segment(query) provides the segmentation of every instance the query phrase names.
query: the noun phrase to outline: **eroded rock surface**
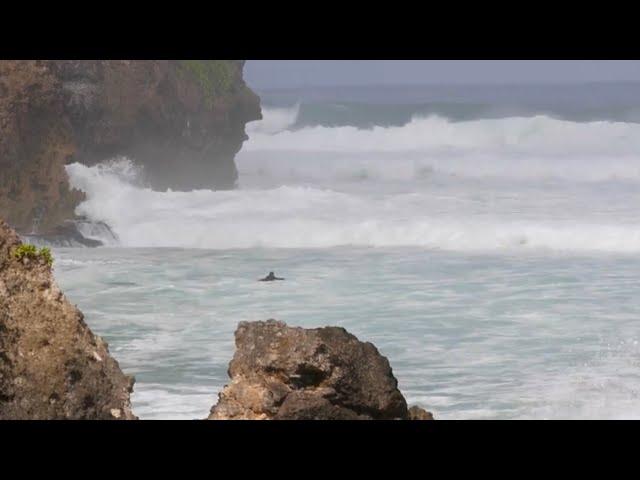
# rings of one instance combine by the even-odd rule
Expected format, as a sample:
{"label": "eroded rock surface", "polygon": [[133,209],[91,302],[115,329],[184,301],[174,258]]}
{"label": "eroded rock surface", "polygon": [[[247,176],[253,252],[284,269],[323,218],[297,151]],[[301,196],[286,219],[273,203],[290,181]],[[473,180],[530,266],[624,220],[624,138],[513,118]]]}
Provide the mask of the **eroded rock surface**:
{"label": "eroded rock surface", "polygon": [[246,138],[245,123],[261,118],[259,98],[246,86],[242,76],[244,61],[234,60],[0,60],[0,215],[21,234],[46,234],[74,217],[74,209],[84,197],[81,192],[70,188],[64,165],[75,162],[91,165],[124,155],[143,167],[146,184],[157,190],[227,189],[235,187],[237,173],[234,158]]}
{"label": "eroded rock surface", "polygon": [[76,150],[71,123],[65,114],[65,108],[59,81],[45,61],[12,61],[0,60],[0,216],[22,233],[43,232],[73,216],[74,207],[85,197],[81,192],[70,188],[64,166],[73,161]]}
{"label": "eroded rock surface", "polygon": [[432,415],[418,407],[409,408],[398,387],[387,359],[381,355],[373,344],[362,342],[341,327],[331,327],[308,329],[288,327],[284,322],[269,320],[257,322],[241,322],[235,334],[236,352],[229,366],[230,382],[219,395],[219,402],[212,408],[209,419],[354,420],[387,419],[426,419]]}
{"label": "eroded rock surface", "polygon": [[13,255],[20,242],[17,234],[0,218],[0,419],[134,419],[129,400],[134,380],[121,371],[117,362],[110,355],[106,343],[99,337],[93,334],[83,320],[83,314],[67,300],[54,281],[50,266],[41,257],[19,260]]}

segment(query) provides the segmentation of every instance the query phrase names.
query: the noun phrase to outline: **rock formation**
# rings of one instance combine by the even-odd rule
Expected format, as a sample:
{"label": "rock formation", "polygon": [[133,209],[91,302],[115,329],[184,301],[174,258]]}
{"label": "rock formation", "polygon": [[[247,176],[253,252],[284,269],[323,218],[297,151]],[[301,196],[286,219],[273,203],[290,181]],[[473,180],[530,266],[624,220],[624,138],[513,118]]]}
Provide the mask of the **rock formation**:
{"label": "rock formation", "polygon": [[212,408],[209,419],[340,420],[395,419],[431,419],[431,414],[418,407],[407,408],[407,403],[399,390],[388,361],[372,344],[362,342],[342,328],[330,327],[313,329],[291,328],[282,322],[271,320],[264,322],[241,322],[235,334],[236,352],[229,366],[230,382],[219,395],[219,402]]}
{"label": "rock formation", "polygon": [[84,198],[81,192],[70,190],[64,165],[77,161],[90,165],[121,155],[127,156],[144,167],[147,184],[157,189],[191,190],[195,188],[232,189],[237,179],[234,157],[246,138],[245,123],[261,118],[259,99],[245,84],[242,77],[244,61],[228,60],[144,61],[92,60],[28,61],[0,60],[0,215],[21,233],[42,234],[62,225],[64,221],[73,217],[74,207]]}
{"label": "rock formation", "polygon": [[16,258],[16,250],[21,244],[17,234],[0,219],[0,419],[134,419],[129,398],[134,379],[123,374],[115,360],[110,356],[106,343],[92,332],[84,322],[82,313],[66,299],[56,284],[44,255],[35,255]]}
{"label": "rock formation", "polygon": [[59,82],[44,62],[28,61],[0,61],[0,215],[21,232],[45,231],[51,226],[61,224],[64,219],[72,217],[75,206],[83,197],[81,192],[70,190],[64,165],[72,161],[75,150],[70,122],[65,115]]}

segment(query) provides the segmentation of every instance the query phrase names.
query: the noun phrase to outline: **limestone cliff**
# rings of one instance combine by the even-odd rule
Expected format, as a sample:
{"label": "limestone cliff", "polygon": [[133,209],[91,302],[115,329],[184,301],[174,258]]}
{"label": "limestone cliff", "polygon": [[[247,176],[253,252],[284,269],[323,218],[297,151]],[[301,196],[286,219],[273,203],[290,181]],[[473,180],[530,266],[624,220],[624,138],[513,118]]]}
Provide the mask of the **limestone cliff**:
{"label": "limestone cliff", "polygon": [[16,254],[21,243],[15,232],[0,218],[0,420],[7,419],[134,419],[129,398],[134,379],[124,375],[117,362],[110,355],[106,343],[99,337],[93,334],[84,321],[82,313],[66,299],[54,281],[49,263],[44,254],[30,254],[17,259]]}
{"label": "limestone cliff", "polygon": [[93,164],[121,155],[127,156],[144,167],[145,180],[154,189],[190,190],[196,188],[228,189],[234,187],[237,177],[234,158],[246,138],[245,123],[261,118],[259,99],[244,83],[242,76],[244,62],[235,60],[148,60],[81,60],[33,61],[0,61],[0,214],[21,233],[47,233],[73,216],[73,210],[83,197],[82,192],[70,191],[64,165],[73,162]]}

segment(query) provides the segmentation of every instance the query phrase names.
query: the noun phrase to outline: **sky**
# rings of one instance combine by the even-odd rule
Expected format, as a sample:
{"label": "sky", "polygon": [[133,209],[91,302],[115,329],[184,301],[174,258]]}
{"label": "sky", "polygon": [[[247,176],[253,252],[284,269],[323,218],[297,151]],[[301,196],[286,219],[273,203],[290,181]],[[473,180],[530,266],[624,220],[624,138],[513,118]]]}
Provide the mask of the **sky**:
{"label": "sky", "polygon": [[368,85],[437,84],[503,84],[617,82],[640,81],[640,61],[581,61],[543,60],[534,61],[510,60],[450,60],[420,60],[414,61],[398,60],[248,60],[245,66],[245,78],[248,84],[256,89],[285,88],[311,86]]}

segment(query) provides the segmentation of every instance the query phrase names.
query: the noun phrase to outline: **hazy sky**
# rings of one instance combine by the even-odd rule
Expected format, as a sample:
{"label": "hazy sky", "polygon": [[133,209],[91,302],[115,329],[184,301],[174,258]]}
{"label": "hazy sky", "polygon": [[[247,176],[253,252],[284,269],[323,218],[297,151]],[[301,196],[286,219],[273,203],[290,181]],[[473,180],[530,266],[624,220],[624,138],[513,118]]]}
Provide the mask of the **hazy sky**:
{"label": "hazy sky", "polygon": [[542,83],[564,83],[618,81],[640,81],[640,61],[498,61],[494,60],[450,61],[435,60],[429,61],[382,60],[378,61],[364,60],[272,60],[248,60],[245,69],[245,76],[249,84],[256,88],[270,88],[308,86],[347,85],[406,84],[451,84]]}

